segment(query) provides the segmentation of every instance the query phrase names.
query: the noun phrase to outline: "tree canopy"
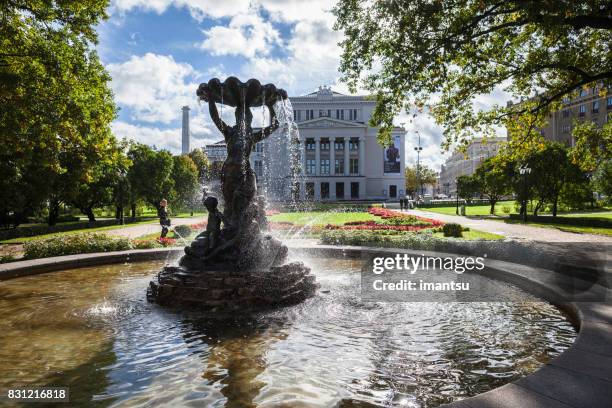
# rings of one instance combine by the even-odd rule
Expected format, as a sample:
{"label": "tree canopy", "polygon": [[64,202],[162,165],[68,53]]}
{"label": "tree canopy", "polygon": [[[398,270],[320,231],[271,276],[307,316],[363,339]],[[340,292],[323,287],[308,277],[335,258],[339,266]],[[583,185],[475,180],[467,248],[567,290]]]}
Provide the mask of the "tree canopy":
{"label": "tree canopy", "polygon": [[[537,123],[564,98],[584,87],[599,82],[609,85],[612,79],[612,3],[605,0],[574,1],[564,0],[444,0],[380,1],[340,0],[334,10],[337,19],[336,28],[344,32],[341,70],[348,85],[354,90],[361,85],[373,93],[377,102],[371,121],[372,126],[381,126],[380,141],[389,140],[393,118],[402,108],[428,110],[443,128],[445,147],[458,140],[470,139],[475,133],[493,135],[496,126],[504,126],[522,116],[522,122]],[[494,92],[498,88],[504,89],[518,100],[532,98],[527,102],[512,106],[496,105],[487,111],[477,102],[477,96]],[[600,92],[608,92],[604,85]]]}
{"label": "tree canopy", "polygon": [[115,117],[116,110],[108,83],[110,79],[99,60],[94,48],[97,39],[94,27],[106,16],[105,12],[108,2],[103,0],[86,0],[77,2],[5,0],[0,7],[0,165],[1,181],[0,218],[24,218],[46,200],[57,204],[64,199],[56,189],[68,181],[66,174],[70,172],[85,181],[94,179],[97,170],[88,165],[100,158],[107,145],[114,142],[109,125]]}

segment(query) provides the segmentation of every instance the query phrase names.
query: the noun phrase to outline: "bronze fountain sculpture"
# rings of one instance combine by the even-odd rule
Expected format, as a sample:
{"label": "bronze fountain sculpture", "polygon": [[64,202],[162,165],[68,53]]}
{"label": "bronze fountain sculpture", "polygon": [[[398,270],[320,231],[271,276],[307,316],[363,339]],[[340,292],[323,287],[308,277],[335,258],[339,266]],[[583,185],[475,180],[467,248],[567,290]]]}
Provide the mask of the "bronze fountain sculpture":
{"label": "bronze fountain sculpture", "polygon": [[[265,212],[265,199],[257,194],[256,178],[248,160],[255,144],[265,139],[279,127],[274,106],[277,102],[287,98],[287,93],[271,84],[262,85],[255,78],[243,83],[235,77],[229,77],[223,82],[215,78],[199,86],[197,93],[199,99],[208,103],[210,114],[216,126],[225,138],[228,156],[223,165],[221,179],[224,210],[222,214],[217,208],[218,202],[215,197],[204,197],[204,204],[209,212],[207,228],[186,248],[178,266],[166,266],[150,284],[148,291],[148,299],[162,305],[203,309],[245,310],[299,303],[314,294],[318,286],[309,268],[300,262],[287,262],[288,248],[268,233]],[[267,106],[270,112],[271,125],[256,131],[250,126],[253,118],[250,107]],[[216,107],[217,103],[235,107],[236,124],[230,127],[220,117]]]}

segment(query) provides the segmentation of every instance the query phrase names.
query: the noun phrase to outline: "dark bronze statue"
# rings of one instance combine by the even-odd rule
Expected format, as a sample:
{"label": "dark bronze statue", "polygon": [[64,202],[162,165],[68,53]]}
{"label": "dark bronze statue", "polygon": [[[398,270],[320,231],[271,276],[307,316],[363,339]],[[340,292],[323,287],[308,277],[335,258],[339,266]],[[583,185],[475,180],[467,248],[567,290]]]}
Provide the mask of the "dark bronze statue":
{"label": "dark bronze statue", "polygon": [[[200,85],[197,92],[199,99],[208,103],[209,111],[213,121],[225,139],[228,156],[223,165],[221,178],[223,201],[223,214],[217,208],[217,198],[203,196],[204,202],[209,214],[207,227],[185,250],[185,255],[179,260],[179,266],[166,266],[150,286],[147,298],[160,304],[202,308],[247,309],[297,303],[314,294],[318,286],[309,268],[300,262],[286,263],[288,248],[268,233],[268,224],[265,213],[265,198],[257,193],[256,179],[249,161],[250,154],[256,144],[271,135],[279,126],[274,107],[277,102],[287,98],[287,93],[271,84],[261,85],[255,78],[244,83],[231,76],[224,82],[214,79]],[[251,107],[266,106],[270,112],[270,126],[253,131]],[[220,116],[217,109],[217,103],[234,107],[236,122],[234,126],[227,125]]]}

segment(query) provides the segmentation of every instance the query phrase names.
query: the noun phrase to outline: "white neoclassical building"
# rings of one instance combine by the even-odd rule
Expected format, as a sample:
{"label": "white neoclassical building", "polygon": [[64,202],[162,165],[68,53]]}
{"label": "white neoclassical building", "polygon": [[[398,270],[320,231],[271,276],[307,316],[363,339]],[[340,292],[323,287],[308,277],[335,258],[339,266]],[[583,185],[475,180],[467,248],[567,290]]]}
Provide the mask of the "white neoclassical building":
{"label": "white neoclassical building", "polygon": [[[267,189],[267,194],[273,199],[288,199],[299,192],[299,199],[321,201],[354,200],[396,200],[405,195],[404,128],[394,128],[392,134],[393,145],[382,147],[377,140],[377,129],[367,125],[376,102],[364,96],[344,95],[333,91],[328,87],[320,87],[317,91],[303,96],[291,97],[294,119],[299,128],[299,144],[291,145],[285,133],[279,131],[270,137],[253,155],[253,167],[259,174]],[[300,177],[291,177],[290,157],[292,148],[298,149],[297,156],[300,162]]]}
{"label": "white neoclassical building", "polygon": [[[299,129],[299,139],[291,143],[286,132],[278,131],[256,146],[251,155],[251,165],[258,179],[258,187],[272,200],[288,200],[292,199],[323,201],[358,200],[388,200],[393,201],[405,196],[405,157],[405,129],[397,127],[392,130],[392,144],[383,148],[377,141],[377,129],[367,125],[375,105],[374,101],[365,96],[344,95],[333,91],[328,87],[320,87],[317,91],[303,96],[291,97],[294,119]],[[206,150],[211,154],[224,145],[221,143],[207,146]],[[292,171],[291,157],[298,161],[297,174]]]}

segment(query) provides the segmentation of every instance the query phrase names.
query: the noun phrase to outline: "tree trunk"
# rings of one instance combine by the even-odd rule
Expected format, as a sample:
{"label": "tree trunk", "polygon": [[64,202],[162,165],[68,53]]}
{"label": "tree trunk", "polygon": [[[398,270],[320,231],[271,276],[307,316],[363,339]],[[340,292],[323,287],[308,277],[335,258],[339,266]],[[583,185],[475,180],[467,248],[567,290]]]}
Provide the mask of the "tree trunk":
{"label": "tree trunk", "polygon": [[116,206],[115,217],[116,220],[120,220],[121,216],[121,208],[120,206]]}
{"label": "tree trunk", "polygon": [[542,201],[539,201],[534,208],[533,213],[534,217],[537,217]]}
{"label": "tree trunk", "polygon": [[496,200],[490,200],[490,214],[493,215],[494,215],[495,211],[493,210],[495,210]]}
{"label": "tree trunk", "polygon": [[134,219],[136,218],[136,204],[131,204],[131,218]]}
{"label": "tree trunk", "polygon": [[555,198],[553,202],[553,208],[552,213],[553,217],[556,217],[557,215],[558,200],[558,196],[555,196]]}
{"label": "tree trunk", "polygon": [[48,225],[52,226],[56,225],[59,215],[60,204],[59,202],[55,200],[51,200],[49,204]]}
{"label": "tree trunk", "polygon": [[82,213],[87,216],[90,223],[94,223],[96,221],[94,213],[92,208],[90,206],[89,208],[85,208],[80,211],[84,212]]}

